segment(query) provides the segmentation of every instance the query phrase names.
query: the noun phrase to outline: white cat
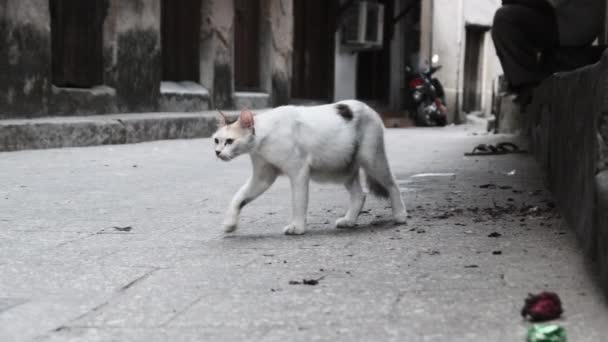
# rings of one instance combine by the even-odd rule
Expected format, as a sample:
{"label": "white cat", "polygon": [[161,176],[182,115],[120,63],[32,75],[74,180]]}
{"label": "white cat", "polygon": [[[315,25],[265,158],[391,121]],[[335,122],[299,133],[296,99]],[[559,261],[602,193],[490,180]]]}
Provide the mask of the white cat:
{"label": "white cat", "polygon": [[360,183],[360,168],[365,172],[370,191],[379,197],[390,198],[395,222],[406,223],[407,212],[387,160],[384,143],[384,127],[379,115],[364,103],[352,99],[332,104],[309,107],[285,106],[276,108],[255,116],[248,110],[242,110],[237,121],[231,122],[221,113],[219,129],[213,136],[216,156],[222,160],[227,161],[246,153],[250,155],[253,167],[253,174],[246,183],[236,194],[230,203],[224,223],[225,232],[232,232],[236,230],[241,209],[268,189],[280,174],[289,176],[292,192],[292,220],[284,229],[285,234],[305,234],[310,178],[316,181],[344,183],[350,195],[350,203],[346,215],[336,221],[336,227],[341,228],[354,226],[365,201],[365,196]]}

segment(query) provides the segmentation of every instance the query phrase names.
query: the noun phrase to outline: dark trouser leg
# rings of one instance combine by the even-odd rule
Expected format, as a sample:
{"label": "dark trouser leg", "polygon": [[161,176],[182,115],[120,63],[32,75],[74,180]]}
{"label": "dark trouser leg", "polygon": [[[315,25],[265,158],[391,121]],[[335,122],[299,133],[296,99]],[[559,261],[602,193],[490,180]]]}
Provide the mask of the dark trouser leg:
{"label": "dark trouser leg", "polygon": [[556,47],[559,42],[559,34],[554,12],[549,8],[545,10],[527,7],[520,5],[504,5],[495,14],[492,30],[492,37],[508,83],[515,90],[537,84],[551,74],[551,70],[539,63],[538,58],[538,52],[548,48]]}

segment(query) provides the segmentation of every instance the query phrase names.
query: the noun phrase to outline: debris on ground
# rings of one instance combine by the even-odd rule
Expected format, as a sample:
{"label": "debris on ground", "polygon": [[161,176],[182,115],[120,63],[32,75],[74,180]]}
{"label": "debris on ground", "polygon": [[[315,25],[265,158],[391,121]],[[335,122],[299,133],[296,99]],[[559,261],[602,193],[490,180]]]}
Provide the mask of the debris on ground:
{"label": "debris on ground", "polygon": [[473,264],[471,265],[467,265],[463,267],[467,268],[477,268],[480,266]]}
{"label": "debris on ground", "polygon": [[434,219],[447,219],[454,215],[448,212],[446,212],[442,214],[434,217]]}
{"label": "debris on ground", "polygon": [[536,324],[529,328],[526,341],[529,342],[567,342],[566,332],[564,328],[558,325],[554,324]]}
{"label": "debris on ground", "polygon": [[492,254],[495,255],[502,255],[502,251],[496,250],[498,251],[493,251]]}
{"label": "debris on ground", "polygon": [[496,232],[494,232],[490,234],[489,233],[488,237],[495,238],[501,237],[502,235],[503,234]]}
{"label": "debris on ground", "polygon": [[547,321],[559,318],[563,312],[560,298],[555,292],[542,292],[536,295],[532,294],[529,294],[521,311],[521,315],[531,321],[538,322]]}
{"label": "debris on ground", "polygon": [[532,205],[524,203],[518,204],[516,199],[508,197],[504,205],[500,205],[495,202],[491,205],[487,207],[481,207],[455,208],[451,207],[445,208],[439,208],[435,211],[427,212],[418,216],[429,221],[436,220],[442,220],[451,218],[471,216],[474,223],[493,221],[509,216],[518,219],[522,222],[529,219],[538,219],[549,220],[561,217],[555,207],[544,203],[541,205]]}
{"label": "debris on ground", "polygon": [[127,226],[123,227],[114,226],[113,229],[117,230],[116,231],[125,232],[129,232],[133,229],[132,228],[131,226]]}
{"label": "debris on ground", "polygon": [[324,277],[325,276],[315,279],[302,279],[302,281],[297,281],[291,280],[293,281],[289,281],[289,285],[305,285],[314,286],[319,284],[319,281],[323,279]]}

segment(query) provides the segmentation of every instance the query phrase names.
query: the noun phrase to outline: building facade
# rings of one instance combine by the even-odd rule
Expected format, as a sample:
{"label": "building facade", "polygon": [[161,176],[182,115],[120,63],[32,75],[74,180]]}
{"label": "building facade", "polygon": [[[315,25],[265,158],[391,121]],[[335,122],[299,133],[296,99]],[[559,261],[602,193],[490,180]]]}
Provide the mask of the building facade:
{"label": "building facade", "polygon": [[492,113],[492,99],[498,83],[498,77],[503,73],[494,48],[490,32],[494,13],[501,5],[501,0],[423,0],[423,13],[424,29],[422,33],[423,50],[422,64],[433,54],[439,55],[443,68],[436,74],[445,87],[447,106],[451,116],[451,121],[462,122],[466,113],[481,112],[488,114]]}
{"label": "building facade", "polygon": [[403,113],[408,104],[406,67],[425,67],[433,54],[439,54],[443,68],[436,75],[444,84],[452,121],[458,121],[462,111],[490,111],[492,88],[500,69],[488,34],[493,14],[501,1],[495,0],[221,0],[0,0],[0,119],[7,118],[142,112],[173,112],[196,111],[215,108],[265,107],[291,103],[314,103],[356,98],[366,101],[382,112]]}
{"label": "building facade", "polygon": [[285,103],[289,100],[292,48],[292,0],[262,0],[184,0],[178,1],[160,0],[0,0],[0,118],[166,111],[197,111],[213,107],[230,108],[244,101],[255,101],[262,106]]}

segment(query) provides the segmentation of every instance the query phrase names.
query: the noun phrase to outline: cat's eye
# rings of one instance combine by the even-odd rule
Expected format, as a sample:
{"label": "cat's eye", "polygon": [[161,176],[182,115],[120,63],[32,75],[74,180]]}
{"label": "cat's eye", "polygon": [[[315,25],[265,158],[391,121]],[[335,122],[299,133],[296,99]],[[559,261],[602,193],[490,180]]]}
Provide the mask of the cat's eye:
{"label": "cat's eye", "polygon": [[215,144],[219,144],[219,140],[216,138],[214,139],[215,143]]}
{"label": "cat's eye", "polygon": [[233,143],[235,141],[232,139],[228,139],[225,141],[225,145],[229,145]]}

